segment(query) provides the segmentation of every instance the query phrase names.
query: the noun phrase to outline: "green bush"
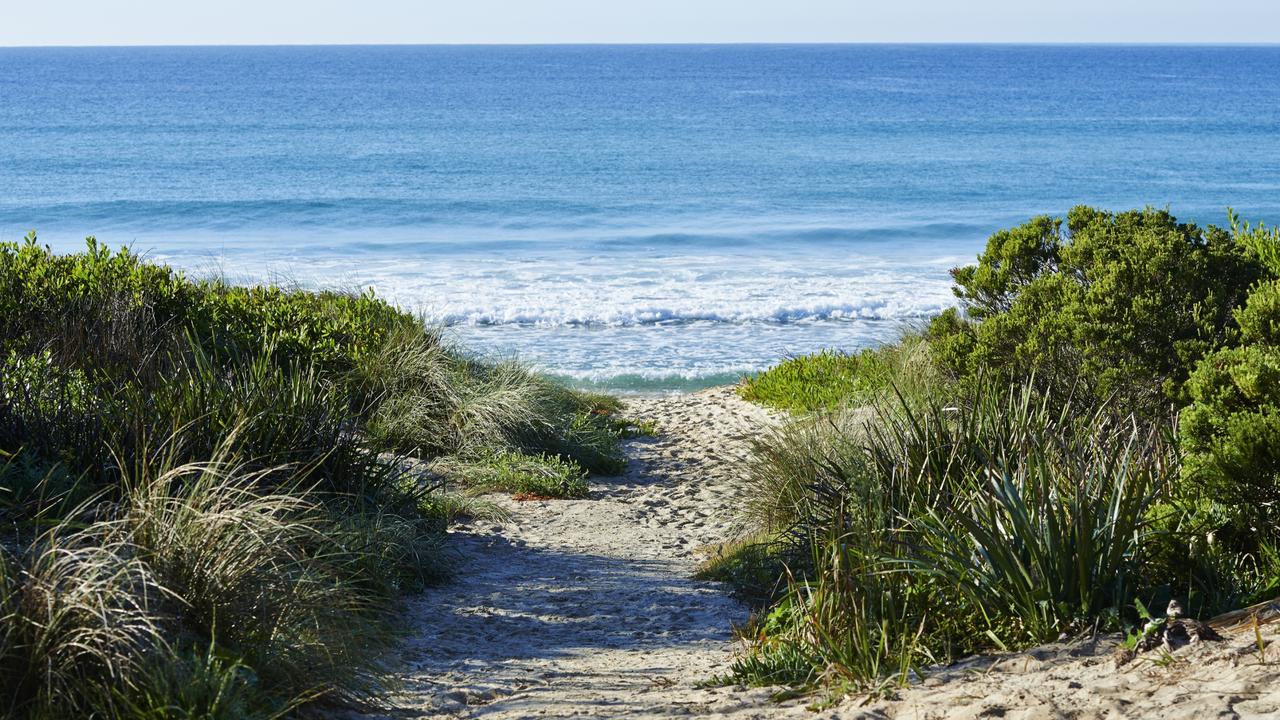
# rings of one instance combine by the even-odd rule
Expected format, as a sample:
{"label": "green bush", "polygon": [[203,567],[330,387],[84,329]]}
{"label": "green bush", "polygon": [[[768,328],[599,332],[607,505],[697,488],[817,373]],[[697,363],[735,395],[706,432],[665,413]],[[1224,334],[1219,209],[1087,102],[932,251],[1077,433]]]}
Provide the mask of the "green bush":
{"label": "green bush", "polygon": [[961,377],[973,377],[983,371],[1036,380],[1037,386],[1059,398],[1073,394],[1099,401],[1112,397],[1120,406],[1151,417],[1165,406],[1185,403],[1183,385],[1199,358],[1235,340],[1236,326],[1233,315],[1254,282],[1266,274],[1262,265],[1229,230],[1179,223],[1168,212],[1152,209],[1115,213],[1076,206],[1063,221],[1045,216],[992,235],[977,264],[952,271],[967,321],[950,312],[934,322],[929,332],[939,362]]}
{"label": "green bush", "polygon": [[416,463],[492,456],[503,481],[574,496],[585,490],[584,469],[618,469],[617,441],[626,430],[615,401],[562,388],[512,363],[485,363],[444,344],[437,333],[371,294],[318,293],[197,281],[124,251],[113,252],[90,239],[86,253],[59,256],[30,237],[22,243],[0,243],[0,516],[6,528],[0,556],[0,717],[277,717],[313,704],[365,708],[376,703],[386,677],[376,658],[393,636],[390,612],[401,595],[445,576],[450,568],[444,529],[459,514],[484,508],[446,493]]}
{"label": "green bush", "polygon": [[1265,515],[1262,510],[1280,500],[1280,280],[1260,284],[1249,297],[1247,305],[1237,313],[1243,345],[1214,352],[1198,365],[1187,386],[1192,403],[1182,414],[1180,432],[1185,454],[1184,474],[1189,488],[1222,502],[1255,509],[1253,516]]}

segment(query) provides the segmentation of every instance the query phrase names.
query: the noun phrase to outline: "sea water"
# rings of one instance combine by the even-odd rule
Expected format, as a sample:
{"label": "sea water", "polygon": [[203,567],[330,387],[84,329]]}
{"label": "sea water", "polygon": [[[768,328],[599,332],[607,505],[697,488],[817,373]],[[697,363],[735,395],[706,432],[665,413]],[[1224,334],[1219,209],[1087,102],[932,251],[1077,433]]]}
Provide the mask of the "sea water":
{"label": "sea water", "polygon": [[727,381],[788,356],[827,347],[854,349],[881,342],[954,303],[947,269],[972,260],[990,233],[1040,213],[1061,214],[1078,202],[1118,209],[1154,205],[1201,223],[1223,223],[1228,205],[1251,219],[1280,222],[1280,46],[488,46],[104,48],[0,49],[0,240],[16,240],[33,228],[57,250],[77,250],[88,234],[205,276],[343,289],[366,288],[449,328],[447,333],[480,352],[521,358],[554,375],[615,390],[692,388]]}

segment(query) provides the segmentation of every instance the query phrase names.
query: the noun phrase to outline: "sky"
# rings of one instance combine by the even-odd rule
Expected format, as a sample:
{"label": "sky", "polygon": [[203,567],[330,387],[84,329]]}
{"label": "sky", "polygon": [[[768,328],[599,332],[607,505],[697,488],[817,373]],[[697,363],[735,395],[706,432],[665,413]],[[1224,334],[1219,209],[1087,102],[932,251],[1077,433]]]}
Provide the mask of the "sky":
{"label": "sky", "polygon": [[0,0],[0,46],[55,45],[460,43],[911,42],[1280,42],[1280,0],[345,0]]}

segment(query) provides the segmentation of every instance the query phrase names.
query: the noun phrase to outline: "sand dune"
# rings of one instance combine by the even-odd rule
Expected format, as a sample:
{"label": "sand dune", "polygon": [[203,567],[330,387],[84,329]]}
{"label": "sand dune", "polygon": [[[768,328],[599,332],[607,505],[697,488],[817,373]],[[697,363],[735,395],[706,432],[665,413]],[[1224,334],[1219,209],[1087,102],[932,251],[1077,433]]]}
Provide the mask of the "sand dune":
{"label": "sand dune", "polygon": [[[1159,718],[1163,720],[1280,717],[1280,644],[1260,660],[1251,625],[1246,623],[1224,641],[1185,648],[1161,664],[1157,653],[1117,668],[1113,637],[975,658],[926,672],[922,681],[890,701],[867,704],[857,697],[815,713],[798,700],[782,706],[769,702],[770,689],[700,688],[698,682],[725,671],[736,649],[730,630],[750,613],[718,584],[691,580],[700,547],[731,537],[748,437],[772,419],[768,412],[739,400],[730,388],[719,388],[690,395],[632,400],[629,414],[658,422],[659,436],[628,441],[630,468],[623,477],[594,479],[589,499],[522,502],[496,498],[512,515],[508,524],[470,523],[454,531],[464,569],[456,582],[431,590],[411,603],[412,628],[400,658],[404,685],[394,717],[438,716],[476,718],[576,717],[861,718]],[[1267,642],[1280,639],[1273,624],[1262,628]]]}

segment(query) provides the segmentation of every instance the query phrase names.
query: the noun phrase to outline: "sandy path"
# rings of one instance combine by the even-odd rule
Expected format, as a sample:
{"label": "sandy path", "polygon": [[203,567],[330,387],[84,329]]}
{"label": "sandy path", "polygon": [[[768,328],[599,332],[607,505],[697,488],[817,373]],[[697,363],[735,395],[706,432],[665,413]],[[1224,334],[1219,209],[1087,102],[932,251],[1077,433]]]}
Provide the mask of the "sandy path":
{"label": "sandy path", "polygon": [[739,400],[730,389],[720,388],[690,395],[631,400],[628,415],[659,422],[659,437],[628,440],[629,471],[623,477],[595,479],[588,500],[535,502],[498,501],[513,514],[503,527],[480,522],[453,536],[463,556],[458,580],[415,598],[411,611],[416,621],[401,659],[406,666],[401,716],[428,715],[475,718],[574,717],[664,717],[711,714],[723,717],[777,717],[777,708],[767,704],[767,691],[693,687],[696,682],[726,670],[732,653],[731,626],[746,620],[749,612],[718,584],[691,580],[697,547],[726,539],[731,532],[738,474],[749,447],[743,438],[769,420],[767,412]]}

